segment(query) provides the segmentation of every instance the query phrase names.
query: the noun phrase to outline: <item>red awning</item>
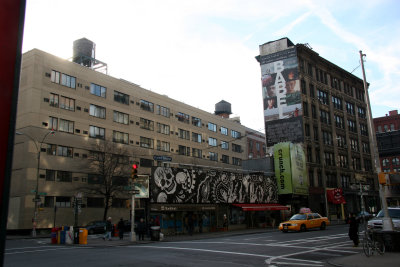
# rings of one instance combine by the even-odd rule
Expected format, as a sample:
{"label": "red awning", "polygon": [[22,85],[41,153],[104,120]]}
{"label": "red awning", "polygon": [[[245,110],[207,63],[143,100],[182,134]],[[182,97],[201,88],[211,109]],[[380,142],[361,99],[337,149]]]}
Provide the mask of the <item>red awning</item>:
{"label": "red awning", "polygon": [[272,210],[288,210],[289,208],[285,206],[278,204],[232,204],[235,206],[240,207],[245,211],[255,211]]}

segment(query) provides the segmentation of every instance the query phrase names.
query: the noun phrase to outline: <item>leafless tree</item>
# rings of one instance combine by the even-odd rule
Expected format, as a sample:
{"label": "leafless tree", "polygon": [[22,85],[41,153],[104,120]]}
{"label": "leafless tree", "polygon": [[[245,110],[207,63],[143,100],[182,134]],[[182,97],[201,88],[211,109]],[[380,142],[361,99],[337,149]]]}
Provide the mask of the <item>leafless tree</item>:
{"label": "leafless tree", "polygon": [[96,195],[104,197],[104,207],[103,220],[106,220],[108,211],[111,206],[113,197],[116,197],[125,195],[123,187],[129,184],[129,173],[130,167],[128,151],[125,149],[124,145],[109,141],[102,140],[93,145],[92,149],[88,158],[88,166],[92,173],[88,177],[88,185],[80,188],[81,191],[87,194]]}

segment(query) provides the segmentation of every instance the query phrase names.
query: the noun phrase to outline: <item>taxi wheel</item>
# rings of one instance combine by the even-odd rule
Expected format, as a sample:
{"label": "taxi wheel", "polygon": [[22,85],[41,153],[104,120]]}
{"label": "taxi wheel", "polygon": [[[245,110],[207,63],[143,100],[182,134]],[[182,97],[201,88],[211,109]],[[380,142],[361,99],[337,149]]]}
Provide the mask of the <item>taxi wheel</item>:
{"label": "taxi wheel", "polygon": [[325,230],[326,228],[326,223],[324,222],[322,222],[320,228],[320,230]]}
{"label": "taxi wheel", "polygon": [[305,232],[307,229],[305,225],[303,223],[300,228],[301,233],[302,232]]}
{"label": "taxi wheel", "polygon": [[287,230],[282,230],[283,233],[287,233],[289,231]]}

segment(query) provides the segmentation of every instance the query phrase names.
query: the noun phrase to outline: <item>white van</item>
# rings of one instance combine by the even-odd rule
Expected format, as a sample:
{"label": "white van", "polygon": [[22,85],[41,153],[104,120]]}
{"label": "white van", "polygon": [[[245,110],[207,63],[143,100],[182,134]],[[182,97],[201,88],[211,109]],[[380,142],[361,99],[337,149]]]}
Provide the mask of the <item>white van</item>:
{"label": "white van", "polygon": [[[388,211],[389,215],[392,219],[394,230],[400,230],[400,207],[388,207]],[[378,229],[376,230],[382,229],[383,225],[383,224],[382,220],[384,216],[384,212],[382,209],[377,215],[377,216],[373,218],[368,221],[368,229]]]}

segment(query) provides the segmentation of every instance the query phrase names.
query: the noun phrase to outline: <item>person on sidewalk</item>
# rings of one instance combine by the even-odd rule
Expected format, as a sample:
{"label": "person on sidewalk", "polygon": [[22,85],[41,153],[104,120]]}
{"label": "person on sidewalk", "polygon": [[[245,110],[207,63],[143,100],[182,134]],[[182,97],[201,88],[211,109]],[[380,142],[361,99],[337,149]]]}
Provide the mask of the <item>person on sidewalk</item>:
{"label": "person on sidewalk", "polygon": [[106,222],[105,229],[105,233],[103,237],[103,240],[107,239],[106,238],[110,241],[112,240],[111,237],[112,228],[112,224],[111,222],[112,218],[110,217],[109,216]]}
{"label": "person on sidewalk", "polygon": [[125,224],[123,220],[123,219],[122,217],[118,223],[117,227],[119,235],[119,239],[122,240],[123,240],[123,239]]}
{"label": "person on sidewalk", "polygon": [[353,242],[354,243],[353,247],[357,247],[359,243],[358,231],[359,225],[359,219],[356,218],[354,213],[350,213],[350,216],[348,220],[349,226],[349,234],[348,232],[349,237]]}
{"label": "person on sidewalk", "polygon": [[141,218],[138,224],[137,228],[137,232],[139,237],[139,241],[144,241],[144,236],[146,232],[147,226],[146,228],[146,223],[145,223],[143,218]]}

